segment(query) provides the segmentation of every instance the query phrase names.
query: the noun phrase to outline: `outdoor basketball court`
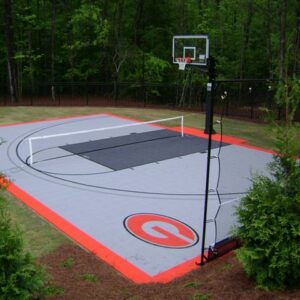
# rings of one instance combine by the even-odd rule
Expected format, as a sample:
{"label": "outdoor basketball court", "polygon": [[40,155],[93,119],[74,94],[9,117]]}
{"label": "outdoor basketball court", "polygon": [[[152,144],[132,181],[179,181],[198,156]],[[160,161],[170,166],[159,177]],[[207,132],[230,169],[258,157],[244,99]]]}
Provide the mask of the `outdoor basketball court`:
{"label": "outdoor basketball court", "polygon": [[[166,282],[196,268],[200,257],[202,232],[207,156],[207,138],[200,131],[184,127],[181,117],[170,120],[174,126],[169,127],[167,122],[139,124],[134,120],[107,114],[97,115],[11,125],[0,127],[0,135],[6,142],[0,146],[1,157],[0,169],[12,182],[8,189],[14,195],[81,245],[94,253],[136,283],[144,283],[153,281]],[[220,137],[216,134],[212,146],[211,171],[207,221],[206,248],[231,236],[231,229],[236,222],[235,207],[250,185],[250,178],[254,172],[265,172],[266,165],[271,159],[272,155],[266,151],[256,149],[245,145],[242,140],[226,137],[220,142]]]}

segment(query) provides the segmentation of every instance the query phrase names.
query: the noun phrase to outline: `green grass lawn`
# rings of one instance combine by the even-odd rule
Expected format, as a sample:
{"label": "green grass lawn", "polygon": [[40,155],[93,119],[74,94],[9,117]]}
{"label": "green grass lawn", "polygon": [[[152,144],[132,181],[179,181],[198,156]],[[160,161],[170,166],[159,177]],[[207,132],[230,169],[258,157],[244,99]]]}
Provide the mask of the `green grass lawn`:
{"label": "green grass lawn", "polygon": [[[107,107],[103,108],[99,107],[2,107],[0,110],[0,124],[6,124],[18,122],[25,122],[35,120],[45,120],[51,118],[58,118],[68,116],[73,116],[109,112],[141,120],[150,120],[159,119],[182,115],[185,115],[185,126],[201,129],[204,129],[205,119],[205,115],[201,113],[186,112],[164,109],[151,109],[133,108]],[[254,145],[262,147],[271,148],[273,143],[269,127],[265,124],[260,124],[244,121],[224,118],[223,123],[223,133],[226,135],[230,135],[246,139],[248,143]],[[219,127],[216,123],[214,127],[216,131],[219,131]],[[219,115],[215,115],[215,119],[218,119]]]}
{"label": "green grass lawn", "polygon": [[[0,124],[8,124],[18,122],[25,122],[35,120],[45,120],[51,118],[58,118],[66,116],[71,116],[109,112],[141,120],[149,120],[165,118],[182,115],[185,115],[185,126],[194,128],[203,129],[205,122],[205,115],[200,113],[186,112],[182,112],[173,110],[161,109],[121,108],[82,107],[0,107]],[[1,191],[0,195],[6,199],[8,204],[7,206],[13,221],[22,231],[26,249],[30,251],[35,257],[39,257],[49,253],[61,245],[70,242],[66,237],[47,222],[42,219],[34,213],[26,206],[3,191]],[[269,127],[265,124],[259,124],[238,120],[224,119],[223,126],[223,134],[246,139],[248,143],[260,147],[271,148],[272,144],[272,135]],[[219,131],[218,124],[214,125],[216,131]]]}
{"label": "green grass lawn", "polygon": [[35,257],[37,258],[50,253],[54,250],[59,246],[71,242],[68,238],[46,221],[36,214],[33,211],[20,201],[11,196],[10,194],[0,189],[0,197],[6,200],[5,202],[6,208],[9,212],[12,223],[21,231],[24,243],[24,249],[29,252]]}

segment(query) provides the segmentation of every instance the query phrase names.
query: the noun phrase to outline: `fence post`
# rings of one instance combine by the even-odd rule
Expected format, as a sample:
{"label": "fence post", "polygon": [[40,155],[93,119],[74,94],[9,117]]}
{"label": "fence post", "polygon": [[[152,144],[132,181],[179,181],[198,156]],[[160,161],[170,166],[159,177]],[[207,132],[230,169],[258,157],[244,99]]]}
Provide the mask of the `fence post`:
{"label": "fence post", "polygon": [[89,104],[89,98],[88,89],[88,85],[86,81],[85,83],[85,92],[86,102],[86,106],[90,105]]}
{"label": "fence post", "polygon": [[252,93],[253,89],[252,91],[252,87],[249,87],[248,90],[249,90],[250,104],[251,105],[250,112],[250,119],[253,119],[254,115],[254,99]]}

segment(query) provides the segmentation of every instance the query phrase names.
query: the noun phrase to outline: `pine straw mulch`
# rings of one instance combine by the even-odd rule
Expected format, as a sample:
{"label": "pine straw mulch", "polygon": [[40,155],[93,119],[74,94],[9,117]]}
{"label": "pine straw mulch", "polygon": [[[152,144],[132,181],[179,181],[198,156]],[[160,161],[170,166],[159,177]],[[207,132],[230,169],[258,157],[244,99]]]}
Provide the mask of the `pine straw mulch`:
{"label": "pine straw mulch", "polygon": [[272,299],[300,299],[300,289],[283,292],[278,291],[274,292],[269,292],[257,290],[253,282],[247,278],[241,266],[238,262],[233,253],[215,260],[184,276],[167,284],[159,284],[155,283],[151,284],[137,285],[125,278],[111,267],[97,258],[92,254],[75,245],[64,245],[49,255],[40,259],[40,262],[45,265],[51,277],[51,286],[53,285],[53,291],[60,295],[53,296],[49,299],[62,299],[83,300],[87,299],[91,300],[96,299],[129,299],[134,300],[149,299],[153,300],[157,299],[193,299],[197,300],[214,299],[249,299],[254,300],[259,299],[263,300]]}

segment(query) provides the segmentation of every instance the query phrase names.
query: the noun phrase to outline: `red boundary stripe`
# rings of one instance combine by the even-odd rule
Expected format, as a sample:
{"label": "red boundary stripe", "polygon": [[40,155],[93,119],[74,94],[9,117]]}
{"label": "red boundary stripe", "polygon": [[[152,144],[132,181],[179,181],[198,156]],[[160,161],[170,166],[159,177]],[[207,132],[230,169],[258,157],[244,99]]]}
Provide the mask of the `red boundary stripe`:
{"label": "red boundary stripe", "polygon": [[[230,136],[223,135],[221,138],[221,134],[213,134],[212,136],[212,140],[216,141],[220,141],[222,139],[223,142],[226,143],[234,145],[255,150],[272,154],[276,154],[276,152],[271,150],[260,147],[247,144],[245,139],[238,138]],[[198,129],[186,127],[185,129],[185,133],[193,135],[204,138],[208,139],[208,135],[203,132],[205,131]]]}
{"label": "red boundary stripe", "polygon": [[[43,204],[13,183],[10,183],[7,189],[10,193],[19,199],[24,203],[75,241],[104,261],[131,280],[138,284],[156,282],[166,283],[187,273],[200,267],[195,262],[200,260],[200,257],[196,257],[189,260],[153,276],[147,274],[128,261],[109,249],[75,226],[63,218]],[[39,120],[27,122],[22,122],[3,125],[0,125],[0,127],[26,124],[81,117],[85,117],[101,115],[106,115],[128,120],[143,122],[132,118],[109,113],[98,113],[96,114],[91,114],[75,116],[68,116],[60,118],[52,118],[44,120]],[[274,154],[272,151],[262,148],[245,144],[245,140],[227,136],[223,136],[222,138],[224,142]],[[208,136],[202,130],[191,128],[185,128],[185,133],[205,138]],[[217,134],[212,136],[213,140],[219,141],[221,136]],[[181,130],[178,128],[173,128],[173,130]]]}
{"label": "red boundary stripe", "polygon": [[196,257],[160,273],[154,276],[150,276],[105,246],[100,243],[84,232],[66,220],[33,197],[13,183],[10,182],[8,186],[6,187],[8,192],[20,200],[38,214],[51,223],[76,242],[110,265],[131,280],[138,284],[142,284],[154,282],[166,283],[200,267],[195,263],[201,259]]}
{"label": "red boundary stripe", "polygon": [[[234,137],[228,136],[224,136],[224,134],[221,138],[221,135],[216,133],[212,135],[212,140],[216,141],[220,141],[222,139],[223,142],[233,144],[239,145],[244,143],[247,141],[244,139],[242,139]],[[207,139],[208,138],[208,134],[205,134],[203,130],[187,127],[184,128],[184,133]],[[180,130],[179,128],[176,130]]]}
{"label": "red boundary stripe", "polygon": [[196,257],[195,257],[169,269],[158,274],[152,278],[153,282],[167,283],[174,279],[182,276],[189,272],[193,271],[191,270],[199,269],[199,265],[197,263],[201,262],[200,261],[200,255]]}
{"label": "red boundary stripe", "polygon": [[[212,135],[212,140],[216,141],[220,141],[222,137],[223,142],[238,146],[255,150],[272,154],[276,154],[276,152],[275,151],[260,147],[247,144],[245,139],[233,137],[233,136],[221,135],[216,133]],[[203,130],[189,127],[184,127],[184,133],[192,135],[203,138],[208,139],[208,134],[204,133],[204,131]],[[143,121],[136,119],[119,115],[111,113],[103,113],[106,115],[126,120],[128,120],[136,122],[143,122]],[[158,125],[155,125],[161,127],[166,128],[177,131],[181,131],[181,127],[175,127],[171,128]]]}
{"label": "red boundary stripe", "polygon": [[28,206],[48,221],[55,225],[59,229],[78,243],[112,266],[117,270],[132,280],[137,283],[146,283],[152,281],[150,276],[136,267],[126,260],[103,245],[81,230],[63,218],[33,197],[13,183],[10,183],[6,190],[19,199]]}
{"label": "red boundary stripe", "polygon": [[[50,118],[43,120],[26,121],[22,122],[18,122],[7,124],[0,124],[0,127],[16,126],[19,125],[35,123],[61,120],[74,118],[85,117],[99,116],[104,115],[110,116],[126,120],[137,122],[144,122],[141,120],[135,119],[133,118],[106,112],[103,113],[87,114],[60,117],[56,118]],[[234,137],[223,135],[222,138],[225,143],[228,143],[241,146],[242,147],[260,151],[275,154],[277,152],[264,148],[247,144],[245,139],[242,139]],[[193,135],[204,138],[208,138],[208,134],[205,134],[203,130],[187,127],[185,127],[185,133]],[[219,134],[212,135],[212,139],[216,141],[220,141],[221,135]],[[172,129],[174,130],[179,131],[181,128],[177,127]],[[173,128],[168,128],[171,129]]]}

